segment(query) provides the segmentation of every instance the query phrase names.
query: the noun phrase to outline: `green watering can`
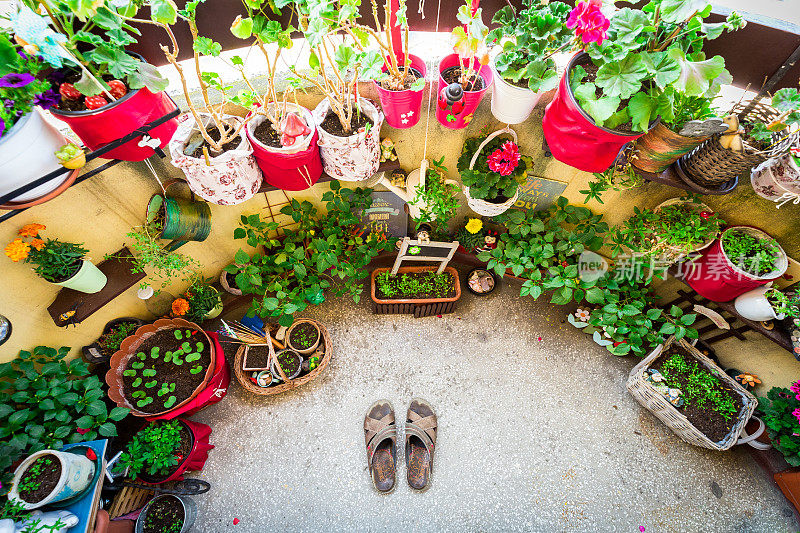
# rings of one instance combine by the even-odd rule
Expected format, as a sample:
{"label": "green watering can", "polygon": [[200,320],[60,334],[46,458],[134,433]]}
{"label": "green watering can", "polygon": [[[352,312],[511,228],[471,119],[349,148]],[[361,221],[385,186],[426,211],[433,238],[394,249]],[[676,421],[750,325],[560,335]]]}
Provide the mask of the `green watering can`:
{"label": "green watering can", "polygon": [[173,179],[167,181],[163,186],[162,193],[154,194],[148,202],[146,217],[146,224],[150,225],[158,221],[161,223],[160,238],[173,240],[165,246],[165,250],[172,252],[190,241],[204,241],[209,235],[211,228],[211,213],[209,205],[205,202],[196,200],[194,193],[190,189],[191,199],[186,199],[167,196],[166,191],[172,185],[186,182],[179,179]]}

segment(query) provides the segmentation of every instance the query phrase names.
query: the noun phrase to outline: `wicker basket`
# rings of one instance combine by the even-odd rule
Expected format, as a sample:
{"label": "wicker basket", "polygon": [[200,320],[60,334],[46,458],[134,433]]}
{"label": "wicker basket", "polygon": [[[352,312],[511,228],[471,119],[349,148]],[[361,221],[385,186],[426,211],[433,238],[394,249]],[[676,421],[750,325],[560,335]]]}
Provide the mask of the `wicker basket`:
{"label": "wicker basket", "polygon": [[[324,349],[324,355],[316,368],[308,373],[292,380],[286,380],[281,384],[269,387],[261,387],[251,382],[249,378],[250,372],[242,369],[246,351],[248,345],[242,345],[237,351],[233,365],[234,373],[238,381],[247,391],[259,395],[275,395],[288,391],[305,384],[315,379],[327,366],[332,356],[332,343],[331,338],[326,328],[319,322],[308,318],[308,322],[312,322],[319,327],[322,337],[321,347]],[[275,353],[274,348],[270,345],[269,351],[271,359],[275,357]],[[280,365],[276,365],[279,372],[283,375]]]}
{"label": "wicker basket", "polygon": [[[467,199],[468,207],[478,214],[484,216],[490,217],[499,215],[511,208],[518,198],[519,192],[519,187],[513,197],[502,203],[493,203],[485,200],[472,197],[469,192],[469,187],[463,185],[463,191]],[[489,134],[485,140],[479,145],[471,159],[469,169],[472,170],[481,152],[490,141],[496,137],[503,134],[507,134],[511,135],[515,144],[519,144],[516,132],[508,126]]]}
{"label": "wicker basket", "polygon": [[[683,339],[677,341],[673,335],[647,356],[631,372],[626,386],[634,399],[658,418],[679,437],[686,442],[701,447],[719,451],[726,450],[734,445],[757,405],[757,399],[715,364]],[[653,388],[645,379],[645,372],[660,355],[674,345],[680,346],[722,381],[740,394],[744,404],[732,429],[721,442],[714,442],[689,422],[687,418],[662,395]]]}
{"label": "wicker basket", "polygon": [[[773,139],[774,145],[768,149],[763,151],[757,150],[745,144],[743,152],[737,152],[723,147],[719,142],[721,135],[715,135],[698,146],[679,160],[681,170],[689,179],[702,186],[712,189],[719,188],[732,179],[739,176],[771,158],[779,156],[787,152],[797,141],[800,137],[800,133],[796,132],[786,135],[779,133],[774,134]],[[768,122],[778,116],[779,112],[770,106],[759,102],[742,118],[757,119],[764,122]],[[734,108],[733,113],[740,113],[746,108],[740,104]]]}

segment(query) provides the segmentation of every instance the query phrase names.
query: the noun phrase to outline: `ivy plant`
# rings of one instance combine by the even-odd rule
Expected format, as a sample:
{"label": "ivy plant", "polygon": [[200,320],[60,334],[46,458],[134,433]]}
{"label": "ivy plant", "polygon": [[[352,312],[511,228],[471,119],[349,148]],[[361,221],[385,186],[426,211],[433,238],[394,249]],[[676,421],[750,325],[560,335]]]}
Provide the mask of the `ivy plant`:
{"label": "ivy plant", "polygon": [[423,224],[435,224],[439,227],[446,228],[448,223],[456,213],[459,205],[457,197],[458,189],[456,185],[445,182],[448,170],[444,165],[444,155],[438,160],[431,160],[430,167],[426,170],[425,188],[416,188],[416,194],[411,203],[419,207],[420,217],[415,220],[417,227]]}

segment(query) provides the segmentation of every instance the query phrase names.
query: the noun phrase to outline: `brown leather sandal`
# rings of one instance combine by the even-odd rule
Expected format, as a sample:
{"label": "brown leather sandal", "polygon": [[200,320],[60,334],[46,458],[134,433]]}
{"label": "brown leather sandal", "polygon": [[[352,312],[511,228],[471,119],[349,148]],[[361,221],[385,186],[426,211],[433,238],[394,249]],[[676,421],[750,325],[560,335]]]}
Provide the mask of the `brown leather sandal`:
{"label": "brown leather sandal", "polygon": [[368,409],[364,422],[365,441],[367,450],[368,465],[373,483],[376,490],[382,493],[389,493],[394,490],[396,483],[396,451],[397,429],[395,422],[394,410],[389,400],[379,400]]}
{"label": "brown leather sandal", "polygon": [[417,398],[411,400],[407,413],[405,431],[405,447],[407,471],[407,480],[410,487],[415,490],[422,491],[426,490],[431,485],[433,456],[437,435],[437,418],[430,404],[424,400]]}

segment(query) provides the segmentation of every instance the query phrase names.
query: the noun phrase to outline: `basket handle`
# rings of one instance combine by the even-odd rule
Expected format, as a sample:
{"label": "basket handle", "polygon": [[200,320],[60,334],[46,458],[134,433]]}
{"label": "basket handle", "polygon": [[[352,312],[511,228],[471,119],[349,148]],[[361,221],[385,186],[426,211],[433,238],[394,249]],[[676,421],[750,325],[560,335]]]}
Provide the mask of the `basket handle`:
{"label": "basket handle", "polygon": [[476,150],[470,162],[469,170],[472,170],[476,162],[479,155],[485,146],[492,140],[496,137],[502,134],[510,134],[513,138],[515,144],[517,144],[518,140],[516,132],[507,125],[505,128],[498,130],[488,135],[486,139],[482,142]]}
{"label": "basket handle", "polygon": [[282,380],[286,383],[291,383],[291,380],[288,379],[281,366],[277,359],[277,355],[274,349],[271,334],[269,329],[265,328],[270,341],[268,345],[269,367],[272,368],[273,363],[279,374]]}

